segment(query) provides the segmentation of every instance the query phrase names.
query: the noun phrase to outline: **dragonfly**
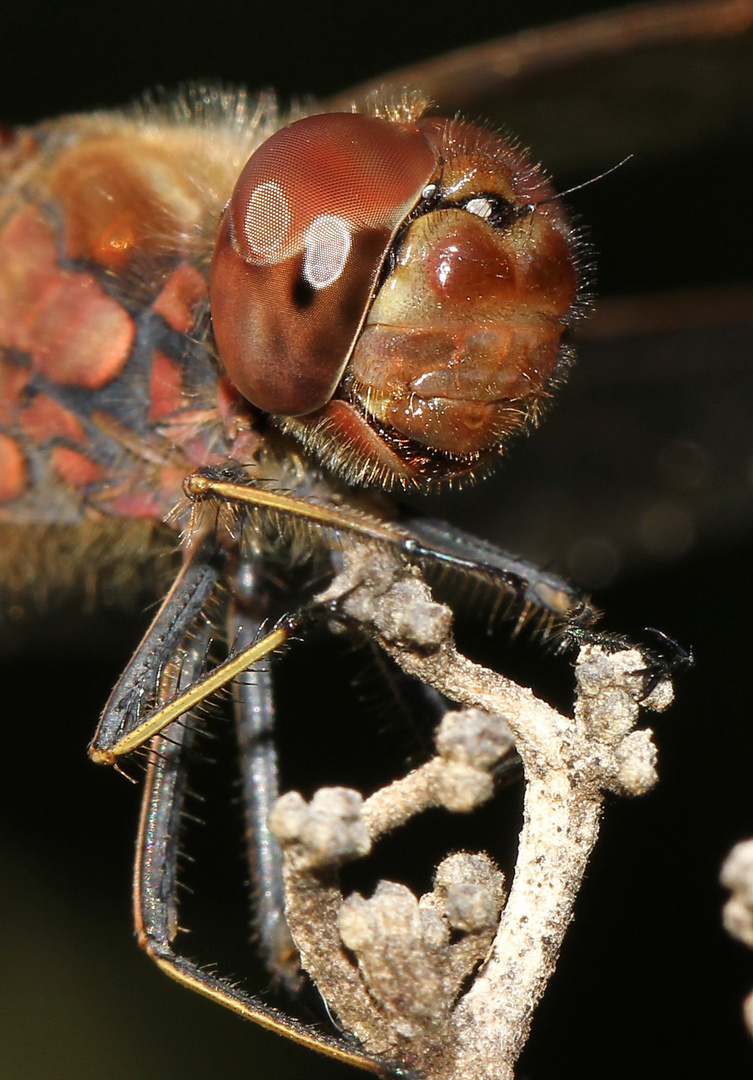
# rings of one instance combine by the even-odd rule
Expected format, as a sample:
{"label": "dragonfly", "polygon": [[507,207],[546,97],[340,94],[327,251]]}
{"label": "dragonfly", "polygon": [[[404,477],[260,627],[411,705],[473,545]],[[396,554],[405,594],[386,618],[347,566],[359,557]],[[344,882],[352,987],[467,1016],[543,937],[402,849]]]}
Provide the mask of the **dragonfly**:
{"label": "dragonfly", "polygon": [[534,440],[531,441],[531,445],[533,448],[534,442]]}
{"label": "dragonfly", "polygon": [[[508,141],[465,120],[426,117],[426,103],[410,93],[365,112],[321,112],[281,125],[264,100],[249,114],[244,98],[199,91],[135,117],[74,118],[9,138],[4,149],[5,209],[1,245],[6,423],[0,441],[3,515],[13,527],[53,527],[40,551],[47,560],[61,530],[89,544],[88,559],[114,544],[118,518],[174,520],[185,534],[183,566],[107,705],[89,751],[94,761],[113,765],[150,744],[135,885],[137,930],[144,948],[169,975],[239,1013],[343,1059],[383,1071],[381,1059],[291,1020],[176,949],[181,854],[180,825],[191,803],[190,764],[201,703],[242,677],[233,697],[260,949],[271,974],[293,991],[300,981],[298,951],[287,926],[282,848],[270,825],[278,791],[274,689],[263,661],[315,618],[318,601],[292,595],[292,610],[275,625],[273,574],[346,559],[312,532],[343,534],[494,583],[525,620],[532,609],[548,621],[590,626],[588,607],[564,581],[431,520],[388,516],[370,504],[368,489],[425,488],[488,469],[510,436],[535,423],[548,388],[570,362],[564,335],[579,313],[582,274],[579,243],[549,182]],[[224,621],[229,629],[227,656],[213,664],[210,649]],[[169,510],[182,486],[188,505]],[[288,538],[286,518],[299,526]]]}

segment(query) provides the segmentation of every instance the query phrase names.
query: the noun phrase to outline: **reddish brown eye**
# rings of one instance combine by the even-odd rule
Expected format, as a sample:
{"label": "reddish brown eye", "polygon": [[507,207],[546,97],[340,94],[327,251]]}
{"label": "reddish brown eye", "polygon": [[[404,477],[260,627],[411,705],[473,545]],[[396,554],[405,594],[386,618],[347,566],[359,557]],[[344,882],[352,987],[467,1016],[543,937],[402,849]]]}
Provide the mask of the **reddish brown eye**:
{"label": "reddish brown eye", "polygon": [[217,347],[224,367],[243,395],[260,409],[278,415],[306,415],[324,406],[334,394],[364,319],[384,255],[397,228],[417,202],[436,169],[435,151],[417,127],[362,115],[333,113],[304,118],[277,132],[252,155],[239,178],[221,224],[210,273],[210,299]]}
{"label": "reddish brown eye", "polygon": [[284,428],[327,457],[328,464],[363,482],[422,484],[472,471],[501,452],[510,436],[538,419],[552,383],[561,377],[568,355],[562,336],[577,314],[578,271],[577,242],[550,184],[514,145],[502,137],[465,121],[424,118],[415,123],[434,150],[439,165],[419,211],[408,219],[391,246],[388,274],[384,275],[353,348],[337,396],[315,416],[286,420]]}

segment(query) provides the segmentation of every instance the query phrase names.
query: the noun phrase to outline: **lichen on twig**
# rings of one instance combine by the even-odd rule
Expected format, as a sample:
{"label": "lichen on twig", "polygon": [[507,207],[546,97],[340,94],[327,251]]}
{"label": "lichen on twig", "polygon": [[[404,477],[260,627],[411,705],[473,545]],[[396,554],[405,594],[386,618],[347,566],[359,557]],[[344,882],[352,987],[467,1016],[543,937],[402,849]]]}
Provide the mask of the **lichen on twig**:
{"label": "lichen on twig", "polygon": [[[655,756],[650,730],[635,730],[641,706],[664,709],[673,698],[669,681],[661,681],[644,702],[645,659],[637,649],[610,650],[591,643],[581,648],[576,664],[576,694],[573,716],[564,715],[506,677],[472,662],[455,649],[450,610],[434,601],[420,574],[390,553],[353,545],[343,553],[344,569],[318,600],[367,632],[407,672],[460,706],[444,716],[435,736],[436,753],[428,762],[364,799],[360,793],[344,788],[321,789],[308,804],[295,792],[281,797],[269,823],[284,848],[288,922],[304,966],[343,1027],[359,1039],[368,1053],[409,1066],[428,1080],[503,1080],[510,1077],[526,1039],[534,1010],[552,973],[598,829],[605,791],[640,795],[656,783]],[[486,853],[450,853],[437,867],[432,890],[419,898],[401,883],[382,881],[370,898],[342,895],[338,868],[366,854],[381,836],[433,805],[464,813],[493,796],[495,769],[514,746],[522,761],[525,781],[524,816],[513,879],[507,896],[503,875]]]}
{"label": "lichen on twig", "polygon": [[[753,840],[739,842],[734,846],[723,864],[720,877],[722,885],[731,890],[732,894],[723,909],[723,921],[726,931],[753,949]],[[753,991],[743,1001],[743,1016],[749,1032],[753,1036]]]}

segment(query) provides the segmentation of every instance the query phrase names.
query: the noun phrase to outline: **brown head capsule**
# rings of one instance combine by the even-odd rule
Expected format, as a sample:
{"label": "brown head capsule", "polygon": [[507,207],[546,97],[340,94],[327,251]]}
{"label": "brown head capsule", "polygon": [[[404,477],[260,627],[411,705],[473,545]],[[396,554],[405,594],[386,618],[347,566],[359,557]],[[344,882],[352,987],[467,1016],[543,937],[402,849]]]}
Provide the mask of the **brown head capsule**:
{"label": "brown head capsule", "polygon": [[243,395],[353,481],[388,484],[424,483],[469,472],[499,452],[510,434],[536,419],[543,398],[562,363],[562,335],[574,317],[578,277],[572,231],[550,185],[510,142],[471,123],[430,118],[401,122],[351,114],[328,114],[300,120],[274,135],[248,160],[224,216],[211,270],[210,297],[219,357]]}

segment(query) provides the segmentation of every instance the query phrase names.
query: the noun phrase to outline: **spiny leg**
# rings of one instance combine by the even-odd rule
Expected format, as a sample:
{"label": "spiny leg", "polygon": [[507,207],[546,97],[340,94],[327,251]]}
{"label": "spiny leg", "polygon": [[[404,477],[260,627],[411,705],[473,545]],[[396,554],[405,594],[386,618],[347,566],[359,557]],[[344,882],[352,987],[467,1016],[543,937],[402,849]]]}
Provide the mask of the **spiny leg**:
{"label": "spiny leg", "polygon": [[500,603],[506,603],[504,593],[508,593],[506,607],[508,617],[524,620],[528,612],[539,613],[555,632],[576,615],[581,622],[589,626],[596,620],[596,613],[583,592],[561,577],[511,553],[443,521],[412,515],[401,520],[401,525],[412,538],[413,546],[408,555],[425,565],[439,564],[459,572],[481,577],[500,589]]}
{"label": "spiny leg", "polygon": [[[252,914],[260,952],[266,966],[293,994],[300,986],[300,970],[297,950],[292,940],[285,918],[285,899],[282,870],[282,853],[278,842],[269,830],[268,817],[279,794],[278,757],[274,734],[275,709],[271,670],[268,660],[261,660],[237,677],[233,684],[233,697],[240,761],[242,802],[244,811],[247,855],[253,891]],[[232,606],[228,616],[229,637],[236,649],[244,649],[262,636],[261,630],[267,611],[267,593],[261,581],[261,559],[251,556],[240,561],[235,577]]]}
{"label": "spiny leg", "polygon": [[[195,623],[188,619],[181,623],[181,633],[175,635],[173,653],[163,650],[158,663],[151,666],[142,658],[142,652],[148,648],[151,631],[146,636],[110,699],[89,749],[89,756],[97,763],[114,765],[118,758],[130,753],[147,743],[152,736],[160,734],[173,721],[185,715],[231,682],[254,663],[276,650],[287,640],[297,623],[297,615],[292,615],[285,618],[265,636],[231,655],[208,673],[182,684],[186,687],[155,707],[148,708],[150,684],[138,685],[124,697],[120,689],[132,670],[143,668],[158,676],[164,665],[181,653],[181,643],[188,638]],[[172,589],[157,618],[169,621]],[[202,603],[194,614],[197,618],[203,609]]]}
{"label": "spiny leg", "polygon": [[556,633],[575,615],[581,624],[591,626],[597,617],[583,594],[564,579],[448,524],[415,516],[407,516],[401,521],[388,520],[343,504],[291,495],[225,477],[226,469],[206,469],[187,478],[183,488],[198,512],[200,504],[207,501],[243,509],[250,514],[256,512],[278,514],[330,532],[349,534],[378,544],[391,546],[407,559],[424,567],[442,566],[484,581],[499,591],[499,606],[510,607],[519,623],[535,612],[540,615],[545,636]]}
{"label": "spiny leg", "polygon": [[157,690],[164,668],[178,653],[206,607],[223,571],[225,556],[210,539],[191,548],[176,579],[123,674],[114,688],[106,705],[90,747],[92,759],[112,763],[112,756],[123,739],[131,734],[152,707],[157,697]]}
{"label": "spiny leg", "polygon": [[[268,1006],[229,980],[202,968],[176,951],[175,940],[179,931],[177,895],[180,834],[194,731],[190,712],[184,723],[171,725],[165,733],[153,737],[150,742],[150,761],[143,799],[134,880],[134,904],[137,933],[140,944],[160,968],[173,979],[243,1016],[305,1045],[351,1064],[376,1072],[390,1071],[387,1064],[367,1056],[337,1039],[306,1027],[282,1013]],[[199,679],[204,661],[204,642],[199,634],[192,645],[183,652],[176,681],[179,690]]]}

